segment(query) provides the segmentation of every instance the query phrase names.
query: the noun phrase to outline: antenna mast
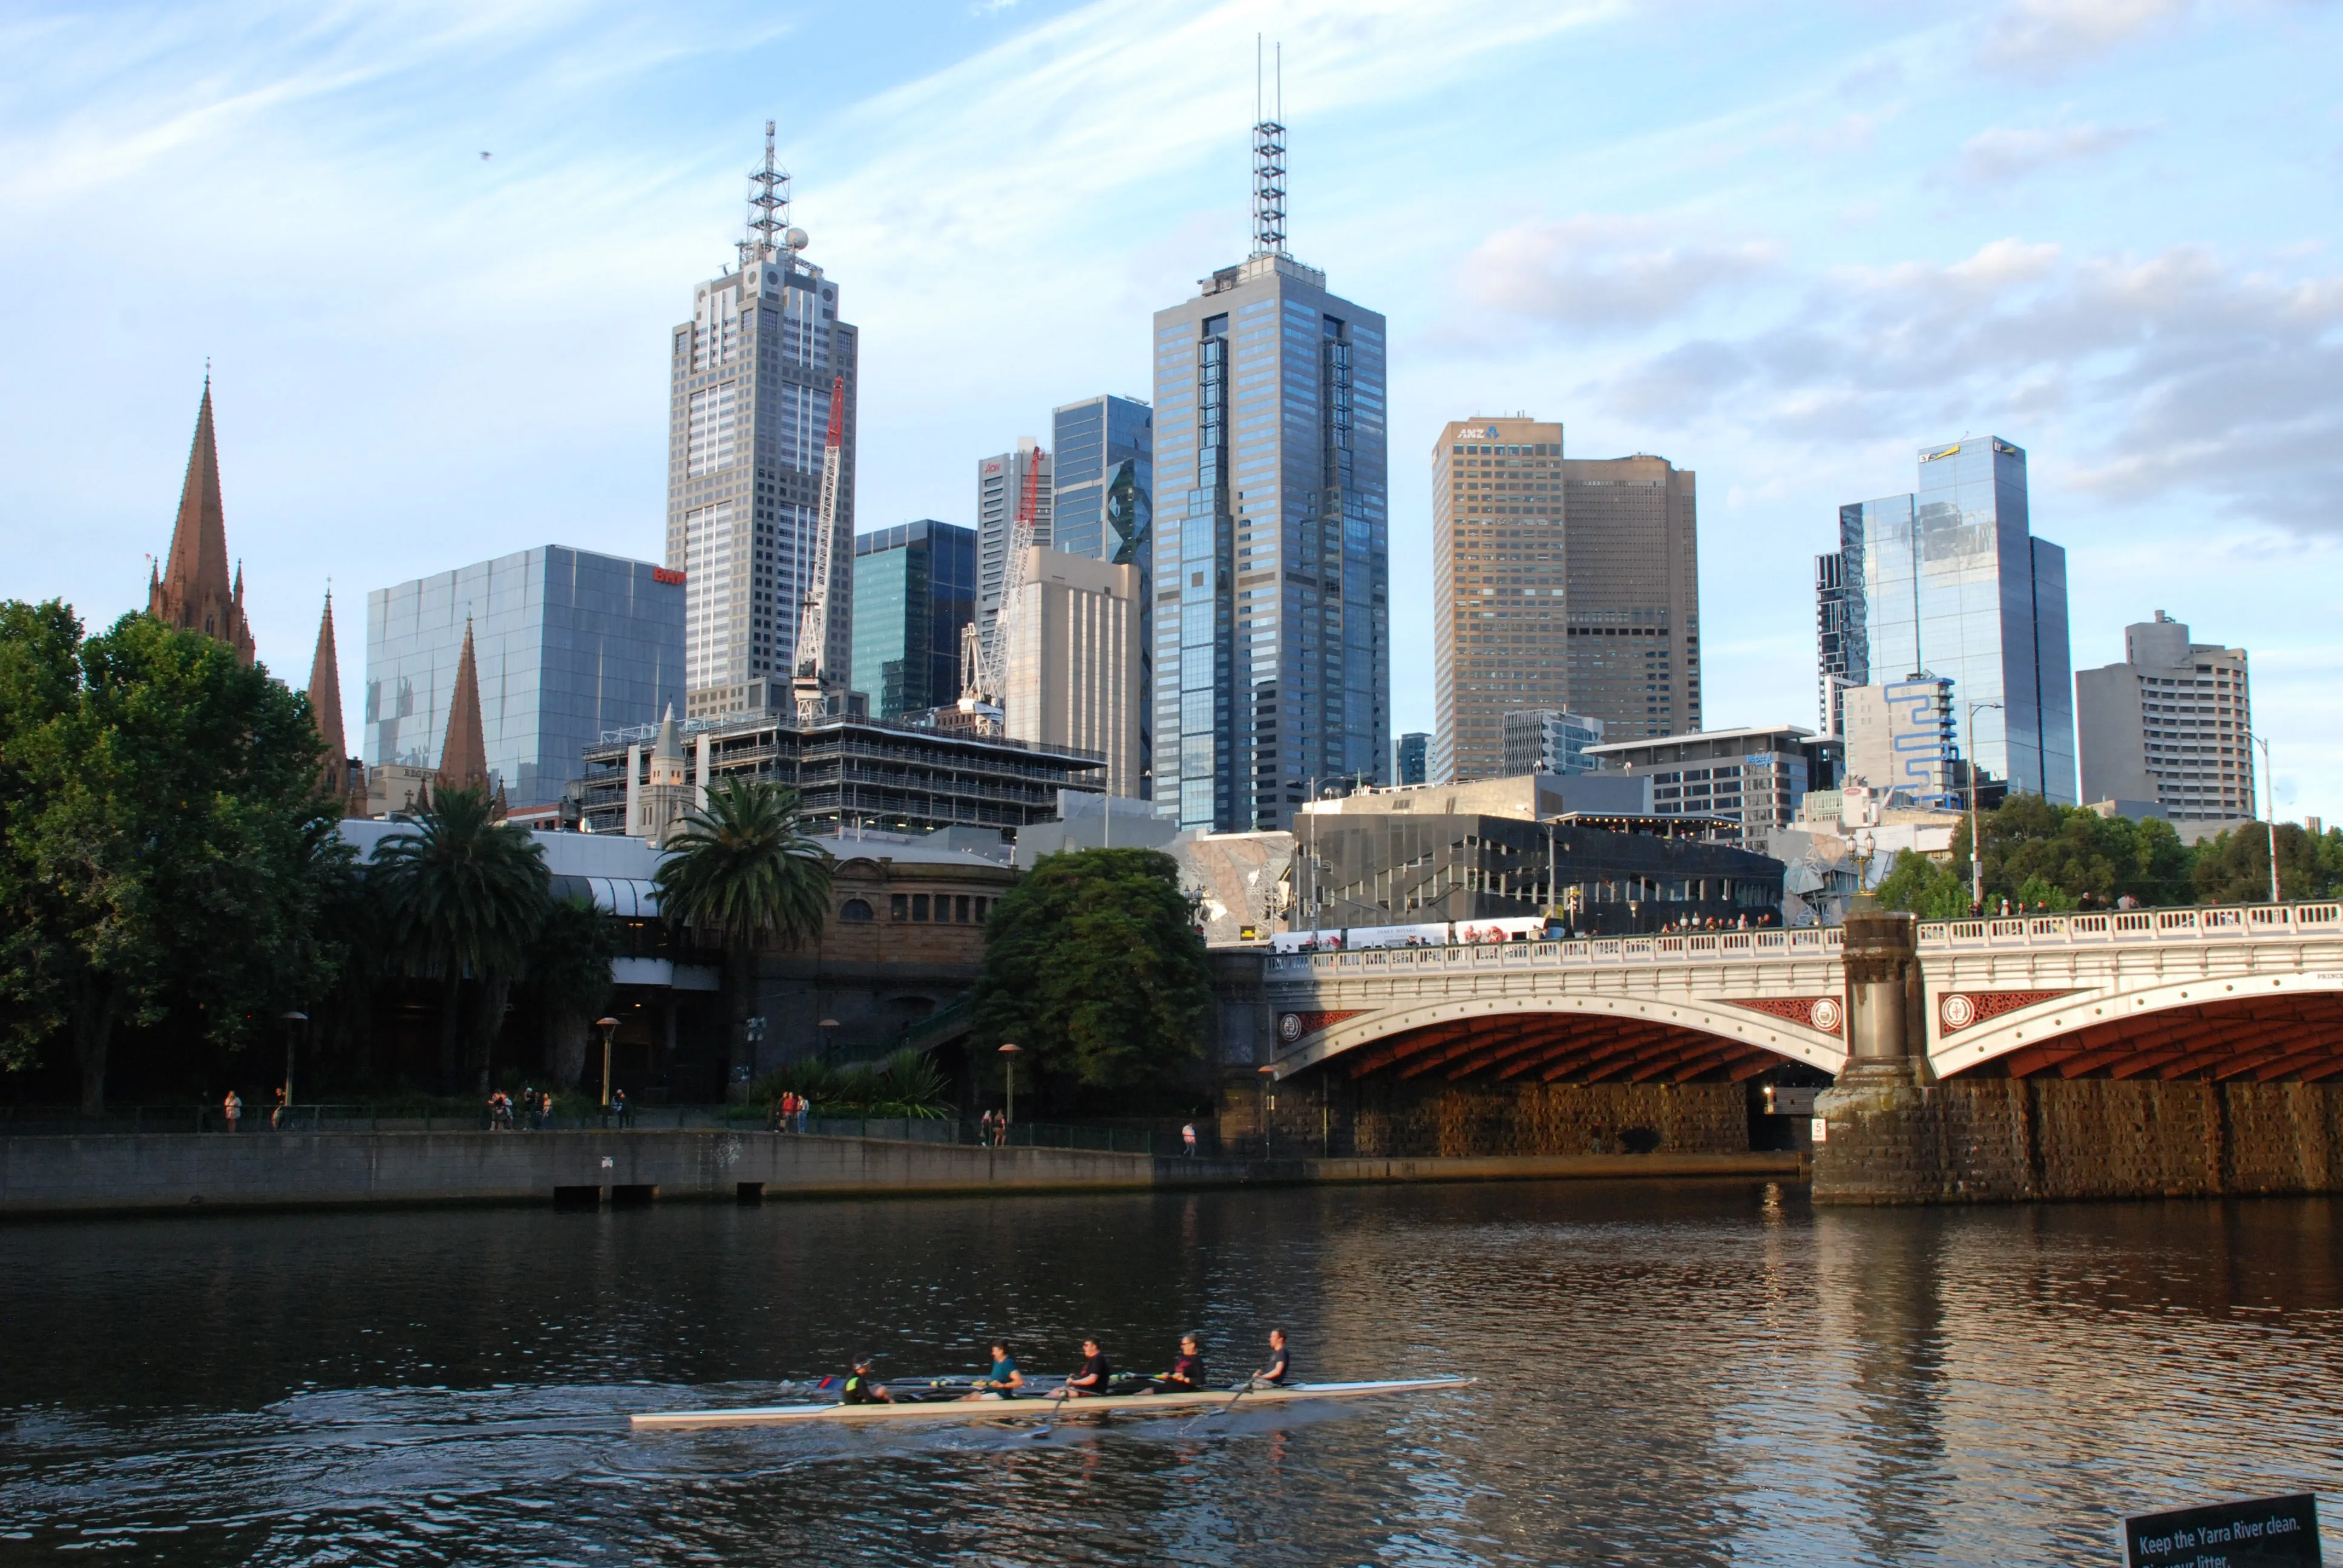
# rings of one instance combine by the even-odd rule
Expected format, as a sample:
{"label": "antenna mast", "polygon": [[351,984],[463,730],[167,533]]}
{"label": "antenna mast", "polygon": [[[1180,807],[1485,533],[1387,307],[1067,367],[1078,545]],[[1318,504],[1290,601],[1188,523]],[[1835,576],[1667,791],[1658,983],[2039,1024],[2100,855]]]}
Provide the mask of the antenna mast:
{"label": "antenna mast", "polygon": [[[1256,89],[1257,120],[1253,129],[1253,256],[1286,256],[1286,204],[1285,128],[1279,119],[1268,117],[1262,102],[1262,40],[1257,34]],[[1277,46],[1275,114],[1282,116],[1282,44]]]}
{"label": "antenna mast", "polygon": [[755,189],[748,199],[750,212],[747,226],[749,235],[739,243],[742,266],[774,259],[778,253],[778,236],[789,226],[789,175],[776,165],[775,122],[766,121],[763,166],[749,173],[749,179]]}

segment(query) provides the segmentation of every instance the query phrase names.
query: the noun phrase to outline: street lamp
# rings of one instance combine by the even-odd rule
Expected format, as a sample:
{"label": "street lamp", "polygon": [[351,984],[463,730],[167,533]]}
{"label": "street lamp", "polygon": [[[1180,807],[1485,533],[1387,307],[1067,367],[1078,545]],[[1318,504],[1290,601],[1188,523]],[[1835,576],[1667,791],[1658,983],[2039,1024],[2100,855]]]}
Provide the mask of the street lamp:
{"label": "street lamp", "polygon": [[833,1018],[824,1018],[819,1020],[817,1027],[822,1032],[823,1040],[821,1056],[824,1062],[831,1060],[834,1050],[835,1031],[840,1027],[840,1020]]}
{"label": "street lamp", "polygon": [[603,1110],[607,1112],[611,1101],[611,1075],[612,1037],[620,1021],[614,1017],[605,1017],[596,1020],[596,1026],[604,1031],[603,1046],[600,1103]]}
{"label": "street lamp", "polygon": [[1014,1099],[1014,1062],[1022,1049],[1013,1042],[1005,1042],[997,1049],[1003,1060],[1006,1075],[1006,1108],[1003,1120],[1004,1127],[1013,1122]]}
{"label": "street lamp", "polygon": [[2260,748],[2262,752],[2265,797],[2268,803],[2266,823],[2269,868],[2270,902],[2274,905],[2280,901],[2280,883],[2275,837],[2275,780],[2270,763],[2269,744],[2267,739],[2257,733],[2248,732],[2247,740]]}
{"label": "street lamp", "polygon": [[2002,703],[1967,700],[1969,754],[1967,759],[1969,813],[1972,835],[1971,852],[1972,906],[1981,917],[1984,910],[1977,799],[1977,743],[1975,728],[1976,713],[1981,709],[2001,709]]}
{"label": "street lamp", "polygon": [[295,1080],[296,1049],[300,1029],[309,1021],[307,1014],[297,1010],[289,1010],[279,1016],[286,1026],[286,1067],[281,1100],[280,1112],[288,1121],[293,1101]]}

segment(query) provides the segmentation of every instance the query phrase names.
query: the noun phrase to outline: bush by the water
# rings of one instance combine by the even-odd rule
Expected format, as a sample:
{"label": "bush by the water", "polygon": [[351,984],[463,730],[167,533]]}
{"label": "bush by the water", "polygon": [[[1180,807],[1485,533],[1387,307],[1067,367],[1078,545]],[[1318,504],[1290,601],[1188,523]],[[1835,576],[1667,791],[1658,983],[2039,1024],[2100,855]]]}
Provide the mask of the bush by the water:
{"label": "bush by the water", "polygon": [[810,1058],[785,1066],[758,1081],[751,1097],[761,1103],[776,1101],[785,1092],[793,1092],[811,1102],[815,1115],[887,1119],[941,1119],[949,1103],[950,1085],[942,1073],[920,1050],[907,1048],[878,1059],[839,1065]]}

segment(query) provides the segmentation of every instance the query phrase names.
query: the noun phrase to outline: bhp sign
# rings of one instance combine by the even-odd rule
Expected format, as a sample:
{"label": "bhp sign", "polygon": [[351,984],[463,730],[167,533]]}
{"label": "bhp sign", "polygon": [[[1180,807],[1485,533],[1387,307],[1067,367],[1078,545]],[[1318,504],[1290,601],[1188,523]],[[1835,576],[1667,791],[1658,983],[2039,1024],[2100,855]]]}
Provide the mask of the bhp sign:
{"label": "bhp sign", "polygon": [[686,582],[686,575],[685,571],[660,568],[653,568],[654,581],[659,583],[680,585]]}

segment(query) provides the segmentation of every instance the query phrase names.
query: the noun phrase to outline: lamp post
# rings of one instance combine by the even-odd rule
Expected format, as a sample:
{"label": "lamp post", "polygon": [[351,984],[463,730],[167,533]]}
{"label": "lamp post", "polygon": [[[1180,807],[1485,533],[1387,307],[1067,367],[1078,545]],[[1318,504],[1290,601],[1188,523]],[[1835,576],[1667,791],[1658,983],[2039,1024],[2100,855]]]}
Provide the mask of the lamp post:
{"label": "lamp post", "polygon": [[1264,1161],[1272,1157],[1272,1120],[1274,1109],[1273,1081],[1276,1070],[1273,1065],[1264,1065],[1259,1069],[1262,1089],[1262,1121]]}
{"label": "lamp post", "polygon": [[819,1020],[817,1027],[822,1033],[823,1044],[821,1050],[822,1060],[827,1061],[832,1060],[835,1047],[835,1031],[840,1027],[840,1020],[833,1018],[823,1018]]}
{"label": "lamp post", "polygon": [[2003,704],[1969,699],[1966,703],[1969,746],[1967,788],[1971,832],[1971,877],[1973,906],[1981,917],[1984,911],[1977,795],[1977,742],[1975,729],[1976,717],[1979,709],[2000,709]]}
{"label": "lamp post", "polygon": [[1006,1106],[1003,1121],[1004,1127],[1013,1124],[1014,1099],[1014,1063],[1022,1048],[1012,1042],[1004,1042],[997,1049],[1003,1060],[1006,1076]]}
{"label": "lamp post", "polygon": [[279,1016],[286,1026],[286,1064],[280,1111],[288,1122],[294,1094],[297,1044],[301,1028],[308,1022],[307,1014],[297,1010],[289,1010]]}
{"label": "lamp post", "polygon": [[600,1104],[606,1113],[610,1104],[611,1087],[612,1037],[620,1021],[616,1017],[606,1017],[596,1020],[596,1026],[603,1030],[603,1041]]}
{"label": "lamp post", "polygon": [[2257,733],[2248,732],[2247,739],[2262,751],[2265,799],[2267,802],[2266,828],[2269,866],[2270,902],[2274,905],[2280,901],[2280,882],[2275,839],[2275,779],[2271,769],[2269,744],[2267,739]]}

